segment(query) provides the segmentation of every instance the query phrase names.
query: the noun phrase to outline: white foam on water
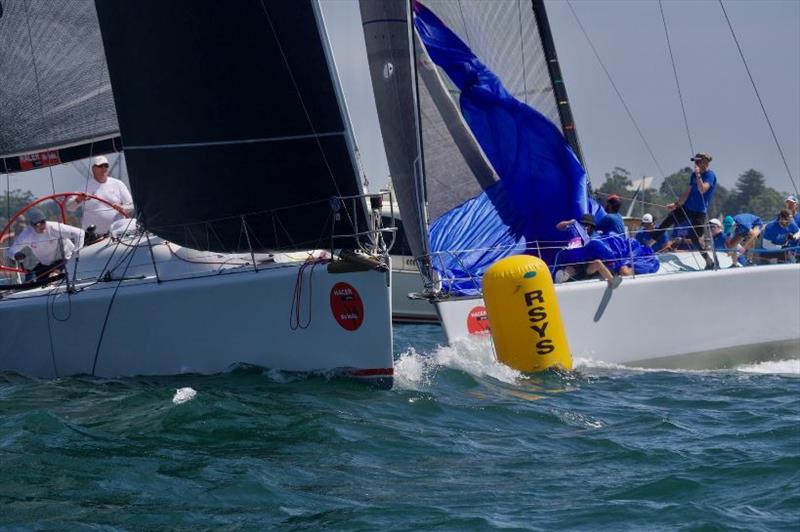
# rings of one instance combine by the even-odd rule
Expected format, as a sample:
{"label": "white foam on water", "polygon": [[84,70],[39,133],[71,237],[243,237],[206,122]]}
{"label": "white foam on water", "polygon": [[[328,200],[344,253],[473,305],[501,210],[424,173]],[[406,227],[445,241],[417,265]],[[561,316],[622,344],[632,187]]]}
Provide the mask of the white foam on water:
{"label": "white foam on water", "polygon": [[[711,370],[702,370],[655,368],[645,368],[622,365],[589,358],[582,358],[578,357],[574,359],[574,369],[605,369],[620,370],[632,372],[660,372],[683,373],[697,373],[726,372],[733,371],[729,369]],[[736,367],[732,370],[746,373],[800,375],[800,359],[788,359],[790,360],[772,361],[768,361],[752,364],[745,364]]]}
{"label": "white foam on water", "polygon": [[191,400],[195,398],[197,394],[196,390],[190,387],[186,387],[177,389],[172,401],[176,405],[182,404]]}
{"label": "white foam on water", "polygon": [[489,338],[479,338],[477,339],[460,339],[448,346],[440,346],[430,354],[419,354],[413,348],[402,354],[396,362],[394,370],[395,386],[401,389],[410,389],[417,390],[429,384],[438,369],[442,367],[456,369],[478,377],[490,377],[513,385],[521,373],[497,361]]}
{"label": "white foam on water", "polygon": [[759,363],[738,366],[735,370],[742,372],[748,373],[771,374],[800,375],[800,359],[788,359],[790,360],[771,361],[767,361]]}

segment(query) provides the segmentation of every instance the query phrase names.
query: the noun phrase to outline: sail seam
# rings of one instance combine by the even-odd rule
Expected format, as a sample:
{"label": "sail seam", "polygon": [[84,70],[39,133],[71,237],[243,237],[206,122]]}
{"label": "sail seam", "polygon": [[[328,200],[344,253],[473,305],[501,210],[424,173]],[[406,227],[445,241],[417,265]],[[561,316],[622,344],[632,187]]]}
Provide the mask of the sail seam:
{"label": "sail seam", "polygon": [[322,133],[303,135],[272,137],[234,140],[228,141],[212,141],[206,142],[184,143],[161,144],[145,145],[125,146],[125,150],[152,149],[179,148],[192,147],[203,147],[227,145],[244,144],[270,142],[279,142],[295,140],[313,139],[323,137],[345,136],[345,131],[339,131],[337,132]]}

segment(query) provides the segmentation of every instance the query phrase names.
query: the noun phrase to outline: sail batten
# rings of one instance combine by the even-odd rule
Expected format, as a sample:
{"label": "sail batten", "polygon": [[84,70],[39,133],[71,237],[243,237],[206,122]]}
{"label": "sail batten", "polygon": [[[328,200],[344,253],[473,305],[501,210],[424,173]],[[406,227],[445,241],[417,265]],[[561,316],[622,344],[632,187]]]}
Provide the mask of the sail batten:
{"label": "sail batten", "polygon": [[348,133],[345,131],[337,131],[333,132],[312,134],[251,139],[244,139],[224,141],[211,141],[192,143],[179,143],[155,145],[126,145],[126,150],[149,149],[182,148],[187,147],[204,147],[228,145],[274,142],[282,142],[304,139],[309,139],[329,137],[343,137]]}

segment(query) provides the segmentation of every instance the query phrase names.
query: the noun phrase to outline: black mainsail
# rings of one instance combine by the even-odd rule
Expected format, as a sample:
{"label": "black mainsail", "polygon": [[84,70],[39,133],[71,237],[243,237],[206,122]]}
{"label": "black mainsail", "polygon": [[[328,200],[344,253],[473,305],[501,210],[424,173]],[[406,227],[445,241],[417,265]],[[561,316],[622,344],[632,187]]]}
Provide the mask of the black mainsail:
{"label": "black mainsail", "polygon": [[314,1],[270,2],[247,0],[224,4],[216,0],[153,0],[132,2],[125,0],[96,0],[96,4],[138,217],[145,227],[168,240],[194,248],[227,251],[254,249],[307,249],[317,247],[355,247],[367,214],[364,200],[336,200],[362,194],[349,125],[318,8]]}

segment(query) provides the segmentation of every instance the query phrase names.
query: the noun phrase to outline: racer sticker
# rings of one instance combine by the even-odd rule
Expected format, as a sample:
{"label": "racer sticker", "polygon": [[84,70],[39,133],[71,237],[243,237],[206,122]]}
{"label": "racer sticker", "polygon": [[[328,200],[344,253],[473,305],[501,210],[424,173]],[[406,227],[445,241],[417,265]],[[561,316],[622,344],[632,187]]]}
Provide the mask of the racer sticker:
{"label": "racer sticker", "polygon": [[339,282],[332,287],[330,295],[330,300],[331,310],[334,317],[341,327],[349,331],[355,331],[360,327],[364,319],[364,308],[362,300],[356,289],[347,283]]}
{"label": "racer sticker", "polygon": [[488,317],[484,306],[476,306],[471,309],[467,317],[467,329],[469,334],[476,335],[485,335],[490,333]]}

